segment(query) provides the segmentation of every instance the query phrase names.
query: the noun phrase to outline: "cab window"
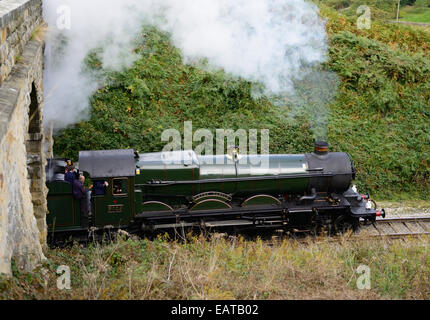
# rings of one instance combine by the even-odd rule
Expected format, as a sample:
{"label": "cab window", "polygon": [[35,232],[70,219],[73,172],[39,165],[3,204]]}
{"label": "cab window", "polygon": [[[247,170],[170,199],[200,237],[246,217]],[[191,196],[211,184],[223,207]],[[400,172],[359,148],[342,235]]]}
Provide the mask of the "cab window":
{"label": "cab window", "polygon": [[126,196],[128,193],[128,179],[126,178],[123,178],[119,179],[113,179],[113,195],[116,196]]}

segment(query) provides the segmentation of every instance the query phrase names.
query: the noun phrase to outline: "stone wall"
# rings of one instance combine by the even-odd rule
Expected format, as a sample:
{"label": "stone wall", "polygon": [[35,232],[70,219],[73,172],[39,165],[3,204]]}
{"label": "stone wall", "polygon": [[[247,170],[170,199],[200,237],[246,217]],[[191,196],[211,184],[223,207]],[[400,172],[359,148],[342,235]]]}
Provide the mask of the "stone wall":
{"label": "stone wall", "polygon": [[0,86],[10,73],[13,67],[19,59],[27,43],[31,38],[36,27],[41,25],[43,19],[42,16],[42,0],[0,0],[0,61],[1,65],[0,76]]}
{"label": "stone wall", "polygon": [[44,169],[46,161],[42,151],[43,134],[42,121],[43,90],[42,75],[44,52],[44,44],[38,35],[43,24],[41,0],[0,0],[0,32],[1,36],[0,55],[1,66],[0,83],[0,273],[10,274],[11,268],[11,259],[15,260],[19,267],[28,271],[34,268],[44,258],[42,250],[46,240],[46,197],[45,176]]}

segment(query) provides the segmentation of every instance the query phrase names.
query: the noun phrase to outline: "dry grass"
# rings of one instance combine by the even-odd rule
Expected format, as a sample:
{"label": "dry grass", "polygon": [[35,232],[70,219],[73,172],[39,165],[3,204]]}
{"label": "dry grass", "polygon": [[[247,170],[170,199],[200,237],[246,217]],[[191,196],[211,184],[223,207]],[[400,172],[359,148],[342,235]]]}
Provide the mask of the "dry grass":
{"label": "dry grass", "polygon": [[[42,267],[29,275],[14,269],[14,278],[0,281],[0,298],[7,299],[222,299],[422,299],[430,299],[430,238],[394,242],[361,240],[332,242],[324,240],[309,240],[306,244],[288,240],[268,243],[260,240],[246,241],[241,238],[235,238],[206,240],[196,236],[185,242],[168,241],[160,237],[155,241],[132,239],[126,240],[122,239],[106,245],[91,245],[87,248],[77,245],[67,249],[56,249],[48,252],[48,261],[43,267],[47,271],[44,279]],[[68,265],[71,270],[71,290],[58,290],[56,284],[58,276],[56,272],[58,265]],[[369,265],[371,272],[371,290],[359,290],[356,286],[358,265]]]}
{"label": "dry grass", "polygon": [[45,36],[48,29],[48,27],[46,23],[42,23],[42,24],[36,27],[33,31],[31,36],[31,40],[35,40],[40,42],[45,40]]}

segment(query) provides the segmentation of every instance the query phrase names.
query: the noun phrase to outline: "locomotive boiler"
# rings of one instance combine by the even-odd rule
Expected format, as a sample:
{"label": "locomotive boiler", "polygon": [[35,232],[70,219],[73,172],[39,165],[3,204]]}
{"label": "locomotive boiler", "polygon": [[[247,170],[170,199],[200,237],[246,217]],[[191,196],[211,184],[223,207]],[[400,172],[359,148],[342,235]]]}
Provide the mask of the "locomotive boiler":
{"label": "locomotive boiler", "polygon": [[[286,155],[241,155],[235,147],[225,156],[198,156],[194,151],[185,151],[139,154],[132,150],[83,151],[79,156],[79,171],[94,182],[105,182],[108,186],[103,194],[94,194],[87,200],[90,206],[90,227],[92,231],[107,228],[122,229],[132,233],[141,233],[192,227],[209,229],[214,228],[251,229],[269,228],[298,232],[317,231],[323,228],[333,233],[357,228],[360,219],[374,221],[377,216],[385,216],[385,211],[377,209],[375,202],[367,195],[358,194],[352,184],[356,174],[351,157],[347,153],[329,152],[329,145],[325,142],[316,142],[314,152],[308,154]],[[73,198],[71,185],[64,181],[64,159],[52,159],[47,167],[48,205],[49,209],[48,222],[51,234],[86,233],[87,228],[82,228],[80,222],[79,201]]]}

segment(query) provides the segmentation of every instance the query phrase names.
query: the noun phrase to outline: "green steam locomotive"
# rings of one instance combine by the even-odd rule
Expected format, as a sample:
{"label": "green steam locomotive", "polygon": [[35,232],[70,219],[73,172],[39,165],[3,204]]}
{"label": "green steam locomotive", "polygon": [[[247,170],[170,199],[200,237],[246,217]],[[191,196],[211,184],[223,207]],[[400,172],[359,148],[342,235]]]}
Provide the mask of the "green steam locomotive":
{"label": "green steam locomotive", "polygon": [[[290,231],[309,231],[323,228],[337,232],[357,227],[360,219],[374,221],[378,215],[385,217],[385,211],[376,209],[376,203],[367,195],[358,194],[352,185],[356,172],[349,154],[329,152],[329,145],[324,142],[316,142],[314,153],[295,155],[241,155],[235,147],[225,156],[198,156],[194,151],[185,151],[139,154],[132,150],[83,151],[79,154],[78,171],[93,182],[103,183],[107,186],[101,194],[90,194],[87,199],[77,200],[73,197],[72,185],[64,180],[65,159],[50,159],[47,167],[48,209],[47,221],[50,234],[59,237],[67,237],[71,234],[87,238],[89,232],[102,233],[107,229],[124,230],[130,233],[148,233],[192,227],[209,229],[216,228],[251,229],[272,229]],[[90,219],[89,226],[82,227],[79,201],[87,201],[90,209]]]}

